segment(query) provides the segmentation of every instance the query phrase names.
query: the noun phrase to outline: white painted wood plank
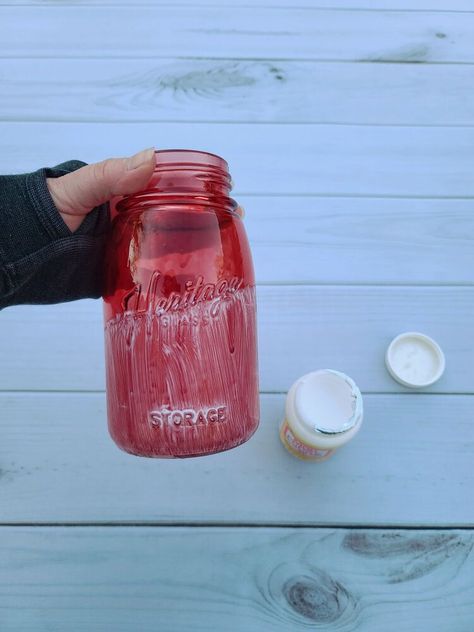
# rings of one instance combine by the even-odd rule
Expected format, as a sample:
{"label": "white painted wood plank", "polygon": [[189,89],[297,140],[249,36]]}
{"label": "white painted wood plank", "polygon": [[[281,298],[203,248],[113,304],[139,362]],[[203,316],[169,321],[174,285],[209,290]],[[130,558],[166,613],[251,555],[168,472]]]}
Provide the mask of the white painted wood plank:
{"label": "white painted wood plank", "polygon": [[474,284],[474,223],[473,202],[469,200],[399,199],[252,196],[242,195],[239,200],[246,210],[245,224],[251,245],[258,283],[266,284],[297,283],[342,284]]}
{"label": "white painted wood plank", "polygon": [[257,278],[260,283],[344,283],[445,284],[474,283],[474,223],[473,202],[468,200],[336,198],[302,197],[268,197],[240,196],[239,200],[246,210],[245,222],[252,249]]}
{"label": "white painted wood plank", "polygon": [[159,460],[139,458],[121,452],[107,435],[104,395],[100,394],[4,394],[0,395],[0,470],[0,522],[109,522],[296,524],[319,525],[472,526],[474,522],[472,456],[474,445],[473,396],[405,395],[365,395],[365,422],[359,434],[328,461],[321,463],[310,463],[298,460],[285,451],[279,440],[278,429],[284,410],[284,397],[278,394],[262,396],[262,424],[248,443],[236,449],[216,455],[184,460]]}
{"label": "white painted wood plank", "polygon": [[[335,368],[350,374],[365,392],[404,392],[408,390],[393,380],[385,369],[384,357],[387,346],[394,336],[404,331],[421,331],[434,337],[446,352],[447,369],[442,378],[427,390],[434,392],[474,393],[474,318],[474,288],[460,287],[280,286],[261,286],[258,291],[260,385],[263,392],[285,392],[295,379],[306,372],[320,368]],[[57,306],[22,306],[3,310],[0,315],[0,346],[3,360],[0,366],[0,388],[14,390],[100,390],[104,388],[103,332],[101,301],[81,301]]]}
{"label": "white painted wood plank", "polygon": [[97,123],[0,123],[0,173],[22,172],[76,157],[89,162],[110,156],[131,153],[155,143],[158,147],[185,147],[208,150],[227,158],[236,185],[235,194],[295,194],[385,196],[473,197],[474,193],[472,166],[474,162],[474,127],[459,128],[381,127],[313,125],[281,125],[162,123],[101,124]]}
{"label": "white painted wood plank", "polygon": [[473,62],[474,46],[472,36],[474,13],[434,12],[335,11],[322,9],[279,8],[273,9],[255,7],[233,8],[231,12],[222,7],[192,6],[183,7],[161,6],[117,6],[111,16],[110,7],[72,6],[5,6],[1,9],[2,37],[0,41],[0,57],[82,57],[86,56],[109,57],[164,57],[175,56],[269,58],[336,60],[422,62]]}
{"label": "white painted wood plank", "polygon": [[388,64],[367,64],[289,61],[264,61],[180,59],[155,60],[144,59],[0,59],[1,120],[14,121],[80,121],[91,122],[178,121],[296,123],[336,123],[414,125],[472,125],[474,121],[474,65]]}
{"label": "white painted wood plank", "polygon": [[469,630],[474,616],[472,531],[378,531],[303,529],[200,529],[56,528],[16,529],[3,529],[0,544],[0,603],[3,632],[100,631],[135,632],[148,629],[178,632],[221,630],[228,632],[266,632],[323,629],[327,631],[399,632],[415,629],[420,632],[449,632]]}

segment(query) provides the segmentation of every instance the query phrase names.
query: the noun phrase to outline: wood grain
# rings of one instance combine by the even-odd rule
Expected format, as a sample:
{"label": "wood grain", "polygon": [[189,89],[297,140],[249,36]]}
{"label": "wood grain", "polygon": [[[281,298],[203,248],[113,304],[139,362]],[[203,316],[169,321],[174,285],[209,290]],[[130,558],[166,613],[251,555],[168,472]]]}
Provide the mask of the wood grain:
{"label": "wood grain", "polygon": [[96,528],[3,529],[0,544],[0,604],[3,632],[100,631],[134,632],[147,629],[178,632],[220,630],[228,632],[266,632],[315,629],[344,632],[402,632],[416,629],[422,632],[461,632],[469,629],[474,617],[472,573],[474,569],[472,531],[431,532],[288,529],[138,529]]}
{"label": "wood grain", "polygon": [[279,7],[275,9],[249,6],[217,11],[213,6],[140,6],[139,10],[129,6],[117,6],[112,14],[108,6],[4,6],[1,11],[2,35],[0,42],[0,55],[4,57],[165,57],[174,56],[263,58],[403,62],[411,63],[474,62],[474,43],[471,35],[474,23],[474,13],[337,10]]}
{"label": "wood grain", "polygon": [[473,396],[401,395],[364,395],[364,422],[360,433],[328,461],[313,464],[298,460],[285,451],[278,438],[278,428],[284,412],[284,395],[263,395],[260,427],[248,443],[231,451],[207,457],[181,460],[155,460],[134,457],[120,451],[107,434],[104,394],[4,393],[0,395],[0,490],[1,522],[51,523],[116,522],[263,524],[437,526],[472,526],[474,522],[472,453],[474,448],[473,415]]}
{"label": "wood grain", "polygon": [[208,150],[223,156],[228,160],[235,183],[235,194],[310,195],[426,197],[473,197],[474,183],[471,165],[474,161],[474,127],[372,127],[358,126],[245,124],[153,123],[108,124],[92,123],[0,123],[0,174],[27,171],[77,157],[89,163],[110,156],[132,153],[153,143],[160,147],[185,147]]}
{"label": "wood grain", "polygon": [[473,65],[392,64],[338,63],[294,61],[175,59],[158,60],[142,59],[39,59],[33,64],[30,59],[0,59],[0,88],[2,92],[1,112],[3,121],[83,121],[87,122],[192,121],[222,122],[307,123],[422,125],[470,125],[474,124]]}
{"label": "wood grain", "polygon": [[[447,368],[442,378],[428,390],[434,392],[474,393],[474,318],[474,287],[432,287],[281,286],[260,286],[258,293],[259,356],[261,389],[266,392],[284,392],[299,375],[318,368],[335,368],[350,374],[365,392],[403,392],[408,390],[390,377],[384,366],[385,351],[392,338],[403,331],[421,331],[436,338],[446,354]],[[3,360],[0,369],[0,384],[3,389],[25,390],[100,390],[104,388],[103,331],[100,301],[83,301],[55,306],[25,306],[5,309],[1,314],[0,343]]]}
{"label": "wood grain", "polygon": [[474,280],[474,218],[472,200],[335,198],[239,196],[239,200],[246,210],[245,223],[252,249],[257,278],[260,283],[280,283],[413,284],[472,284]]}
{"label": "wood grain", "polygon": [[[221,153],[230,161],[239,200],[244,204],[260,283],[259,306],[262,389],[284,392],[296,376],[322,365],[349,372],[364,390],[365,418],[361,434],[325,464],[302,463],[285,452],[277,438],[285,396],[262,395],[262,425],[249,443],[229,453],[177,462],[140,459],[119,452],[107,434],[104,393],[76,392],[103,389],[101,303],[88,301],[55,307],[10,309],[0,313],[0,388],[21,391],[0,393],[0,629],[4,632],[135,632],[139,630],[259,632],[309,629],[374,632],[468,632],[474,620],[473,563],[473,396],[440,393],[474,393],[473,287],[473,269],[472,168],[474,153],[472,78],[474,6],[467,0],[363,0],[299,1],[297,10],[285,0],[179,1],[179,7],[166,1],[82,0],[0,0],[0,119],[0,174],[26,171],[74,157],[90,161],[130,153],[148,145],[197,147]],[[407,393],[386,374],[382,358],[390,338],[406,329],[419,329],[437,338],[447,354],[447,371],[431,394]],[[338,529],[332,526],[386,527]]]}

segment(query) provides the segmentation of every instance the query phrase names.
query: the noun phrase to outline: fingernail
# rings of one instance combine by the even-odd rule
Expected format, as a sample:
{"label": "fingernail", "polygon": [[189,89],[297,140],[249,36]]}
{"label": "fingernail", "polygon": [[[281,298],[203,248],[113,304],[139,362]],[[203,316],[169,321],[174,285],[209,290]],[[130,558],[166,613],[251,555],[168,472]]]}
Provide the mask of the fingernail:
{"label": "fingernail", "polygon": [[131,170],[136,169],[145,164],[149,162],[154,155],[155,151],[154,147],[153,147],[143,150],[128,158],[127,159],[127,170]]}

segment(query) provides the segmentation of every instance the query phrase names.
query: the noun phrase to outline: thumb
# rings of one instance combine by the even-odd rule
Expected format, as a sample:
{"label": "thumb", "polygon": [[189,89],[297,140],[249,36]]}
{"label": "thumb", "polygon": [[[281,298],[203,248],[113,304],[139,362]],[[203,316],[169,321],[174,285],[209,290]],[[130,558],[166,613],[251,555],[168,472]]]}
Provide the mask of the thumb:
{"label": "thumb", "polygon": [[155,155],[154,148],[149,148],[127,158],[111,158],[98,163],[85,166],[73,172],[57,178],[47,178],[46,182],[51,196],[63,219],[71,231],[76,230],[82,222],[85,216],[95,207],[107,201],[114,196],[132,194],[145,188],[152,176],[155,165]]}

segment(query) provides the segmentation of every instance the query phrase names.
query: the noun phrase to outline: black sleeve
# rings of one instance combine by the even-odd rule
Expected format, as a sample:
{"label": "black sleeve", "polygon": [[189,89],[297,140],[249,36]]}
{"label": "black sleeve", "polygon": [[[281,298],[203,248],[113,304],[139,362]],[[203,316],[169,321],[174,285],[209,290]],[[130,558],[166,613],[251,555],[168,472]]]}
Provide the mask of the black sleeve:
{"label": "black sleeve", "polygon": [[108,204],[101,205],[88,214],[79,228],[73,234],[67,227],[53,201],[46,183],[46,178],[57,177],[76,170],[87,164],[75,159],[50,168],[43,168],[31,173],[15,175],[0,176],[0,308],[18,304],[44,304],[61,302],[84,298],[99,298],[102,292],[102,262],[106,235],[109,223]]}

